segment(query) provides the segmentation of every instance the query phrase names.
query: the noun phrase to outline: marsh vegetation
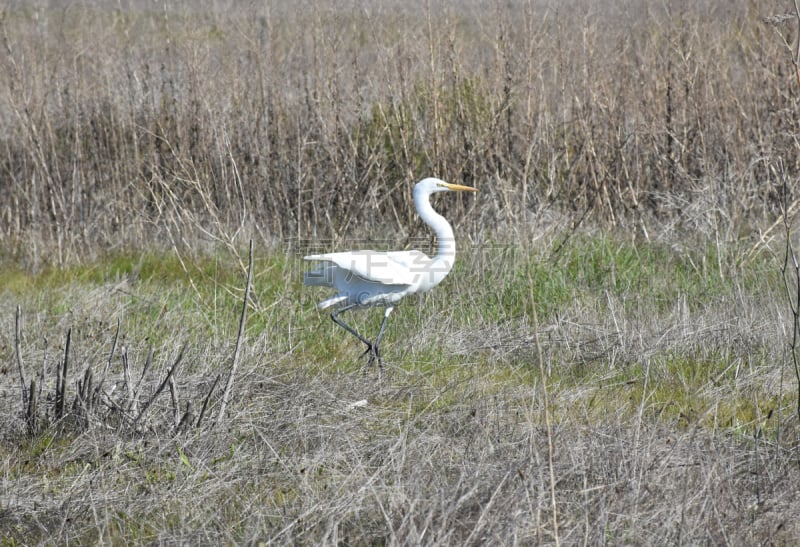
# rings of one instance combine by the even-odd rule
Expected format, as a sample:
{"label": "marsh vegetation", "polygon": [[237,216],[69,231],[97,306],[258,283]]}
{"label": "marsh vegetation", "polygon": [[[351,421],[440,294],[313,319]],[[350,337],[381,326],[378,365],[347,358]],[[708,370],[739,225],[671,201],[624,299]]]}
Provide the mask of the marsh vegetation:
{"label": "marsh vegetation", "polygon": [[[795,25],[784,2],[684,2],[655,6],[643,2],[380,2],[169,3],[7,4],[0,13],[0,391],[4,410],[0,422],[0,534],[6,544],[107,542],[383,544],[791,544],[799,539],[798,379],[792,355],[793,301],[798,281],[782,269],[798,201],[797,82],[782,36],[792,43]],[[460,250],[455,269],[437,290],[399,305],[384,337],[382,370],[364,368],[359,346],[313,307],[321,295],[301,286],[307,250],[431,248],[434,242],[414,214],[411,185],[428,174],[481,188],[475,198],[443,200],[434,205],[454,224]],[[251,239],[255,249],[244,333],[238,334]],[[238,366],[225,416],[218,420],[222,393],[238,345]],[[358,328],[376,330],[382,315],[376,312],[353,315]]]}

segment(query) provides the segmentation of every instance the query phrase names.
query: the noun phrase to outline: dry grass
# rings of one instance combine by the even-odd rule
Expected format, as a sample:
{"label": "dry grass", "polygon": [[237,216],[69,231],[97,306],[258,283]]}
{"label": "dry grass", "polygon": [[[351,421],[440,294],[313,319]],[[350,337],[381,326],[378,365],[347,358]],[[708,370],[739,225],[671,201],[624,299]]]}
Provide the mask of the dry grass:
{"label": "dry grass", "polygon": [[[11,2],[0,13],[0,264],[0,434],[0,537],[4,544],[125,543],[486,544],[793,544],[799,540],[798,387],[788,348],[792,315],[781,283],[781,207],[795,212],[797,98],[789,56],[779,35],[793,32],[789,21],[763,19],[790,10],[781,2],[685,2],[656,7],[644,2],[399,3],[386,0],[373,3],[172,3],[167,7],[132,0],[124,9],[90,1],[64,8]],[[320,295],[301,289],[299,250],[353,245],[429,247],[429,237],[413,213],[409,183],[430,174],[480,187],[479,199],[438,204],[457,226],[461,254],[453,274],[429,296],[399,306],[386,332],[385,370],[363,373],[356,344],[313,308]],[[248,263],[244,243],[253,237],[257,251],[245,329],[237,338]],[[221,396],[232,361],[239,365],[221,424]],[[17,361],[35,395],[36,409],[25,404]],[[378,318],[364,313],[353,318],[359,328],[373,329]]]}
{"label": "dry grass", "polygon": [[790,56],[774,31],[791,32],[789,20],[775,27],[762,19],[786,11],[783,1],[757,3],[686,2],[667,7],[640,2],[512,2],[499,7],[468,1],[452,5],[382,2],[367,5],[308,2],[259,6],[172,3],[159,11],[136,1],[123,10],[89,2],[63,9],[11,4],[0,17],[3,80],[0,86],[3,191],[0,203],[0,226],[7,251],[33,265],[67,263],[108,250],[168,243],[198,247],[197,238],[239,247],[252,235],[261,244],[293,237],[407,237],[422,233],[414,220],[409,183],[431,174],[483,188],[479,208],[465,216],[463,202],[447,205],[446,213],[475,238],[491,227],[523,234],[545,208],[583,221],[617,226],[643,237],[679,237],[699,230],[722,242],[747,236],[775,220],[782,200],[769,168],[781,156],[795,177],[796,98],[792,88]]}
{"label": "dry grass", "polygon": [[[71,441],[72,450],[49,450],[59,456],[36,458],[36,471],[7,481],[14,487],[4,498],[3,528],[19,539],[47,538],[56,542],[128,539],[149,542],[214,543],[219,541],[329,543],[465,544],[553,542],[549,513],[546,436],[540,425],[541,408],[535,394],[525,389],[488,397],[478,394],[443,409],[408,409],[418,399],[428,400],[433,393],[421,387],[348,378],[341,381],[273,368],[268,375],[252,373],[244,387],[249,396],[224,431],[125,439],[96,428]],[[798,508],[796,467],[773,442],[751,443],[693,428],[676,429],[611,421],[604,423],[559,423],[554,436],[560,530],[562,542],[617,543],[792,543],[800,533],[794,516]],[[19,463],[11,456],[4,457],[6,470],[17,473]],[[348,408],[355,396],[370,400],[365,408]]]}

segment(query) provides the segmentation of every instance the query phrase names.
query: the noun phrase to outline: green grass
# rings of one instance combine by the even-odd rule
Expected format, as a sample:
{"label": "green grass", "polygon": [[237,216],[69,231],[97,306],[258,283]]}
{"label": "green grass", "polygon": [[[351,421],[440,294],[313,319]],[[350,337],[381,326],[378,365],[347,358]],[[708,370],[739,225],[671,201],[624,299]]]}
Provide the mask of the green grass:
{"label": "green grass", "polygon": [[[540,323],[547,324],[574,310],[590,310],[597,317],[608,317],[612,300],[620,304],[620,312],[631,316],[668,314],[682,300],[691,314],[723,302],[734,301],[743,289],[752,294],[772,295],[779,273],[766,254],[747,270],[733,275],[723,270],[714,246],[688,252],[654,244],[637,245],[607,237],[582,236],[569,241],[555,258],[546,250],[527,251],[506,247],[463,250],[451,275],[429,295],[404,301],[390,320],[386,347],[402,351],[401,338],[431,333],[428,342],[413,351],[422,371],[447,369],[449,358],[446,346],[435,343],[443,330],[462,331],[493,324],[530,321],[534,303]],[[63,269],[49,268],[33,276],[10,264],[0,269],[0,281],[6,294],[23,303],[23,314],[31,308],[55,316],[67,313],[88,314],[94,298],[101,298],[114,309],[104,319],[108,329],[116,315],[123,319],[129,338],[147,338],[156,343],[173,335],[166,323],[177,320],[173,330],[185,329],[193,339],[221,339],[235,334],[241,307],[245,274],[240,261],[229,256],[179,257],[173,254],[133,253],[107,256],[97,261]],[[270,343],[287,351],[297,345],[305,358],[323,367],[325,359],[347,359],[361,344],[342,333],[314,304],[329,294],[323,289],[302,288],[302,272],[307,266],[299,257],[270,253],[256,256],[252,298],[246,331],[253,335],[266,330],[275,335]],[[347,314],[354,325],[368,334],[377,330],[382,316],[375,310]]]}
{"label": "green grass", "polygon": [[[673,309],[677,301],[684,300],[692,313],[722,301],[734,300],[742,289],[755,294],[770,294],[778,280],[778,271],[767,256],[736,276],[722,270],[714,246],[688,252],[657,245],[635,245],[610,238],[585,236],[569,242],[555,259],[545,250],[527,251],[505,247],[463,250],[451,275],[431,293],[419,299],[410,298],[399,307],[389,324],[390,336],[414,335],[420,320],[436,319],[422,328],[435,330],[439,325],[458,330],[486,324],[531,319],[531,304],[535,303],[540,322],[546,323],[576,307],[589,307],[601,317],[609,313],[609,299],[620,301],[624,314],[664,314]],[[245,274],[239,261],[227,256],[180,258],[173,254],[118,254],[89,263],[64,269],[48,268],[33,276],[9,264],[0,271],[0,281],[6,294],[54,316],[76,310],[87,291],[107,290],[122,309],[130,336],[152,337],[160,328],[163,315],[186,317],[197,336],[228,336],[235,330],[240,310]],[[323,289],[302,288],[302,271],[308,266],[297,257],[276,253],[256,257],[248,331],[292,329],[280,335],[276,343],[289,339],[301,343],[307,356],[323,357],[347,340],[326,314],[315,311],[314,304],[329,294]],[[376,329],[381,319],[379,312],[349,313],[354,324],[368,333]],[[420,356],[421,361],[447,359],[436,345],[429,345]]]}

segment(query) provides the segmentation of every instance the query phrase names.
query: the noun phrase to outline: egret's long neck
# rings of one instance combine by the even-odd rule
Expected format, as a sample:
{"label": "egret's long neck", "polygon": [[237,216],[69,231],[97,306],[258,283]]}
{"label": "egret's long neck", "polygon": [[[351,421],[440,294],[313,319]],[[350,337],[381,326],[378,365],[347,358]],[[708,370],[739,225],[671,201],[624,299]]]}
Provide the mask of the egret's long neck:
{"label": "egret's long neck", "polygon": [[431,206],[428,195],[421,194],[419,195],[415,194],[414,199],[416,208],[420,217],[427,225],[431,227],[438,239],[438,252],[434,258],[434,262],[440,263],[442,267],[449,271],[454,262],[456,250],[455,240],[453,231],[450,225],[445,218],[438,214]]}

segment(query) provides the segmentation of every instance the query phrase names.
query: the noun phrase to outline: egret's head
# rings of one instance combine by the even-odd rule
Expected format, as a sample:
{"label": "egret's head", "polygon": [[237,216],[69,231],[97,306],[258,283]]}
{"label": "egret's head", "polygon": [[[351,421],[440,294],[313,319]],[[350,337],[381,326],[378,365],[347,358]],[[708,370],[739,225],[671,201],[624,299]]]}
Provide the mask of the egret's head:
{"label": "egret's head", "polygon": [[429,195],[437,192],[456,191],[477,192],[477,189],[467,186],[448,183],[433,177],[424,179],[416,184],[414,190],[414,195]]}

